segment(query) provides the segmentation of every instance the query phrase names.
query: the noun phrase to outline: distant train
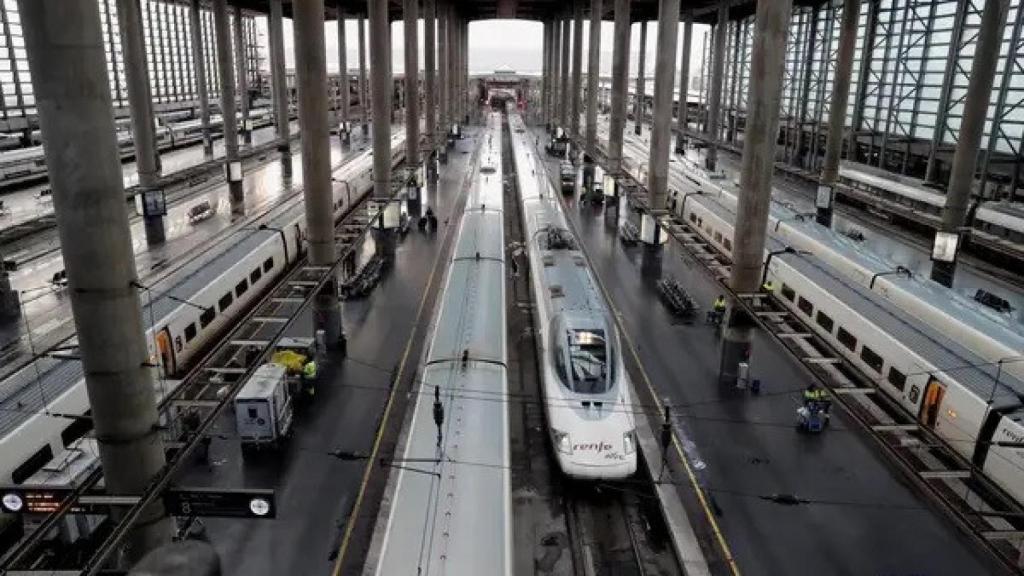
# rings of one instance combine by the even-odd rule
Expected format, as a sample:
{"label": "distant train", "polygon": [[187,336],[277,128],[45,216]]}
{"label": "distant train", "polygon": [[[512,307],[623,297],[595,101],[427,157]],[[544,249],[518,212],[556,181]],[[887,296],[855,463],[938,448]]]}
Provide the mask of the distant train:
{"label": "distant train", "polygon": [[[30,182],[46,178],[47,173],[40,130],[35,130],[30,134],[31,146],[12,149],[0,152],[0,186],[4,186]],[[183,146],[200,141],[202,136],[202,125],[200,120],[183,118],[180,113],[167,117],[161,117],[154,128],[158,149],[163,150]],[[122,158],[130,158],[134,153],[133,138],[129,122],[124,119],[119,119],[117,137]],[[266,108],[250,110],[250,119],[255,129],[269,124],[273,121],[272,112]],[[211,120],[211,131],[219,135],[222,121],[220,115],[212,115]]]}
{"label": "distant train", "polygon": [[[149,354],[159,373],[156,379],[158,401],[177,384],[171,379],[186,373],[194,361],[258,299],[304,252],[305,212],[300,197],[274,210],[274,215],[263,222],[267,225],[236,229],[213,249],[218,252],[198,268],[186,266],[169,280],[171,287],[160,293],[148,291],[141,293]],[[0,483],[21,483],[84,433],[79,421],[68,421],[50,414],[87,415],[89,407],[81,363],[75,360],[44,357],[23,368],[5,380],[0,388],[0,463]],[[372,187],[372,151],[362,153],[339,170],[335,180],[348,182],[348,186],[334,186],[334,216],[339,217],[364,197]],[[404,134],[392,137],[392,165],[404,158]]]}
{"label": "distant train", "polygon": [[[927,228],[935,229],[941,221],[941,215],[945,202],[945,195],[922,185],[915,180],[887,172],[882,172],[865,165],[844,162],[840,167],[838,192],[848,201],[871,210],[893,214]],[[967,223],[977,234],[972,234],[972,241],[1003,252],[1007,249],[1024,254],[1024,210],[1018,202],[985,200],[974,204],[969,212],[973,217]],[[1006,243],[1014,245],[1007,248]]]}
{"label": "distant train", "polygon": [[[1019,502],[1024,503],[1024,385],[1021,362],[1013,362],[1024,346],[1015,334],[972,307],[962,305],[952,291],[904,277],[870,275],[893,267],[866,268],[875,262],[834,234],[813,235],[805,230],[782,230],[789,222],[778,224],[766,250],[774,252],[766,272],[780,301],[889,396]],[[732,197],[688,194],[674,204],[674,213],[726,257],[732,257],[736,203]],[[808,254],[782,252],[785,243]]]}
{"label": "distant train", "polygon": [[573,233],[569,230],[560,204],[559,193],[548,180],[546,169],[519,113],[509,113],[509,119],[531,275],[536,336],[549,433],[559,467],[567,476],[585,479],[622,479],[633,474],[637,467],[635,420],[632,411],[631,386],[622,358],[619,334],[603,296]]}

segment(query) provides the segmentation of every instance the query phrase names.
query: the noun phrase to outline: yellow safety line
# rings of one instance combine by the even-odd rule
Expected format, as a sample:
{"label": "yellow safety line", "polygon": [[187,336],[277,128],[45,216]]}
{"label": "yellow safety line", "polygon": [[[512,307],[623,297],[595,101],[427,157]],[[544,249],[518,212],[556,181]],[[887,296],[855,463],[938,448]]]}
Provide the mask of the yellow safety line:
{"label": "yellow safety line", "polygon": [[[717,541],[723,552],[731,571],[734,576],[740,576],[740,572],[737,564],[718,524],[713,515],[703,491],[698,484],[696,477],[688,461],[681,448],[678,438],[673,429],[672,436],[672,443],[685,469],[703,510],[710,524]],[[659,411],[663,413],[663,407],[641,362],[631,337],[628,332],[619,320],[619,313],[608,297],[609,303],[616,315],[616,321],[625,336],[630,351],[640,371],[646,385]]]}
{"label": "yellow safety line", "polygon": [[375,436],[374,442],[355,502],[347,522],[345,531],[332,572],[332,576],[339,576],[342,564],[355,523],[353,520],[357,514],[363,500],[371,471],[377,456],[397,388],[402,379],[412,345],[430,290],[438,265],[442,259],[441,257],[442,251],[435,260],[434,265],[428,278],[426,288],[420,302],[416,318],[404,349],[401,361],[388,398],[380,425]]}
{"label": "yellow safety line", "polygon": [[[413,341],[420,323],[433,280],[446,252],[443,248],[437,254],[428,279],[424,293],[419,304],[415,321],[403,352],[402,358],[387,401],[379,427],[375,436],[373,447],[367,463],[356,499],[347,521],[345,531],[338,552],[332,572],[332,576],[340,576],[341,568],[355,524],[354,520],[358,512],[365,494],[373,464],[376,460],[389,415],[398,386],[402,379]],[[445,233],[450,234],[454,227]]]}

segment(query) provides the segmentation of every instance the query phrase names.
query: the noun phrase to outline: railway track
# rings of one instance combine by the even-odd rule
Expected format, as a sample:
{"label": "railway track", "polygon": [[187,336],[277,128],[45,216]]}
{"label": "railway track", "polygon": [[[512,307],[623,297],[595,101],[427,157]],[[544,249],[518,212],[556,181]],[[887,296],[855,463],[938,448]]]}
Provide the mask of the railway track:
{"label": "railway track", "polygon": [[[533,505],[525,508],[534,518],[524,519],[518,513],[515,522],[530,524],[529,529],[518,531],[533,536],[532,563],[533,573],[566,576],[669,576],[684,573],[673,551],[651,479],[640,470],[632,479],[621,482],[589,482],[573,480],[562,474],[551,451],[543,405],[544,399],[534,336],[533,301],[525,252],[516,256],[516,248],[524,243],[517,183],[512,175],[506,187],[506,236],[513,259],[518,258],[511,281],[509,323],[510,361],[509,390],[518,390],[523,400],[512,404],[520,413],[511,418],[520,422],[516,428],[523,437],[517,438],[513,429],[513,446],[523,446],[518,460],[513,447],[514,495],[517,482],[529,486]],[[508,129],[503,134],[506,162],[505,174],[515,175]]]}

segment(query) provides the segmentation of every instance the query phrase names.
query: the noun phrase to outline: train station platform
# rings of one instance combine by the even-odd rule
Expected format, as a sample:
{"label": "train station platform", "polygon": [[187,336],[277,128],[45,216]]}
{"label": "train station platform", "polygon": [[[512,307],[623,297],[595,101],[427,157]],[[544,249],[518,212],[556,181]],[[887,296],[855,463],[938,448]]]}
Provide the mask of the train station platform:
{"label": "train station platform", "polygon": [[[233,419],[225,417],[217,426],[208,463],[197,462],[178,480],[183,485],[275,488],[278,513],[276,520],[251,522],[211,519],[205,521],[207,532],[229,573],[274,576],[285,574],[357,574],[366,553],[383,488],[389,469],[380,465],[380,459],[389,459],[416,371],[434,305],[441,284],[446,253],[450,245],[450,223],[456,222],[462,185],[472,161],[475,141],[470,130],[466,138],[458,142],[441,171],[436,194],[428,190],[423,199],[423,210],[431,206],[439,221],[436,232],[419,231],[414,224],[397,246],[394,263],[366,299],[348,300],[342,305],[347,342],[347,357],[333,353],[319,367],[318,388],[313,402],[297,412],[294,433],[281,452],[242,456]],[[306,336],[313,330],[309,310],[292,329]],[[361,248],[364,256],[375,250],[371,239]]]}
{"label": "train station platform", "polygon": [[[607,292],[623,332],[624,355],[636,388],[637,410],[646,414],[657,410],[652,393],[672,407],[673,423],[680,449],[671,456],[669,481],[678,487],[714,574],[910,574],[949,575],[1002,573],[966,536],[901,479],[899,473],[847,416],[836,409],[830,428],[820,435],[809,436],[798,433],[795,423],[802,390],[812,381],[802,368],[764,334],[755,332],[750,376],[762,380],[759,394],[718,385],[719,337],[715,328],[702,323],[680,324],[661,303],[656,282],[663,278],[673,278],[704,308],[722,291],[710,272],[672,240],[657,251],[625,246],[619,239],[615,220],[605,220],[607,208],[581,204],[567,196],[565,206],[596,274]],[[554,159],[548,165],[553,178],[559,174]],[[706,502],[696,499],[695,483],[699,485]],[[690,477],[677,458],[684,458]]]}

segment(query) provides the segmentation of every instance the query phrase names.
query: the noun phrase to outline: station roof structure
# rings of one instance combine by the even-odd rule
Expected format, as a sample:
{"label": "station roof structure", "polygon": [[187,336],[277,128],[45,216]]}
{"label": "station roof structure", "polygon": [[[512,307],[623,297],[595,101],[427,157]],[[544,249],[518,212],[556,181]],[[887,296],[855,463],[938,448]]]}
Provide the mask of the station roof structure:
{"label": "station roof structure", "polygon": [[[459,14],[472,20],[505,19],[540,20],[571,13],[572,2],[564,0],[451,0]],[[681,13],[691,11],[696,22],[709,24],[715,22],[717,8],[723,1],[729,4],[729,20],[741,19],[753,14],[756,8],[756,0],[681,0]],[[326,17],[333,20],[337,17],[339,4],[349,16],[367,13],[367,0],[324,0]],[[631,0],[632,21],[657,21],[658,0]],[[270,0],[232,0],[233,4],[255,12],[268,13]],[[393,21],[402,18],[402,0],[389,0],[389,16]],[[609,20],[613,18],[614,0],[603,0],[604,19]],[[794,0],[794,5],[816,6],[825,0]],[[283,0],[284,16],[291,18],[291,0]],[[589,13],[589,1],[584,1],[584,11]]]}

